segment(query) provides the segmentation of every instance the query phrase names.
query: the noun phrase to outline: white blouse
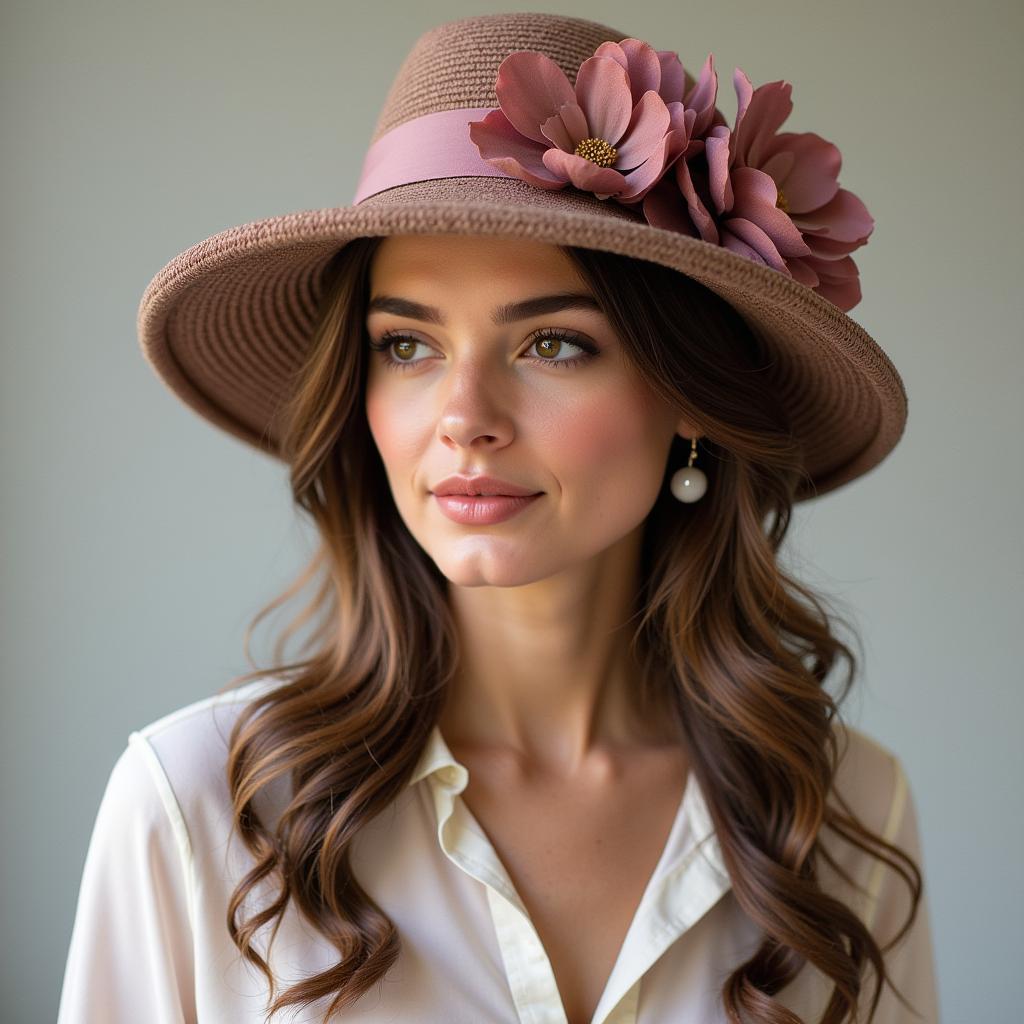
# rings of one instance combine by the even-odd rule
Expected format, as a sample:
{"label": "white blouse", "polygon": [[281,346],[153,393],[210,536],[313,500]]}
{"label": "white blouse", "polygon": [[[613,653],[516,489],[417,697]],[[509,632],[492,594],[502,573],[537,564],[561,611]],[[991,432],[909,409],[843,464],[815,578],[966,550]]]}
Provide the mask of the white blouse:
{"label": "white blouse", "polygon": [[[132,733],[108,780],[88,847],[62,989],[57,1024],[263,1024],[268,986],[262,974],[241,959],[226,929],[227,898],[254,861],[231,830],[232,816],[225,771],[229,727],[242,703],[276,680],[259,679],[233,691],[194,702]],[[398,927],[402,952],[383,982],[370,989],[339,1018],[363,1024],[568,1024],[549,959],[527,912],[489,839],[460,797],[469,777],[435,727],[406,791],[357,834],[352,847],[352,865],[362,886]],[[755,950],[762,936],[733,896],[700,787],[692,771],[668,838],[612,969],[591,1024],[726,1024],[718,993],[729,971]],[[860,731],[839,725],[849,739],[835,785],[868,826],[909,852],[923,868],[914,803],[899,759]],[[895,934],[910,904],[906,885],[892,870],[828,832],[821,840],[866,891],[858,894],[822,863],[821,884],[856,909],[881,944]],[[885,955],[889,973],[921,1018],[909,1014],[886,985],[873,1024],[939,1020],[926,885],[916,922],[901,944]],[[269,956],[271,968],[283,987],[336,963],[338,954],[289,904]],[[831,988],[809,963],[776,998],[810,1024],[820,1018]],[[322,1021],[329,999],[300,1011],[293,1005],[275,1019],[305,1024]],[[279,790],[261,793],[255,806],[271,827],[287,799]],[[265,954],[269,926],[257,933],[257,949]],[[875,982],[872,974],[864,990],[865,1012]],[[276,888],[257,888],[259,907]]]}

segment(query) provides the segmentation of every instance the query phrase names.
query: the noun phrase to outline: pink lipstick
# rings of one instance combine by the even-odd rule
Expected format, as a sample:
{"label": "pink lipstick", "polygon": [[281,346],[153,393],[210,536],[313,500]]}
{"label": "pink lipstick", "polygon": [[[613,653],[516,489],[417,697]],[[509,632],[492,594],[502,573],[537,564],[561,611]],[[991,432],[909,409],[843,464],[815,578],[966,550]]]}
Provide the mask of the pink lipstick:
{"label": "pink lipstick", "polygon": [[542,495],[538,494],[523,496],[497,495],[475,496],[461,494],[435,495],[435,499],[444,515],[458,523],[470,525],[492,525],[508,519],[520,512]]}

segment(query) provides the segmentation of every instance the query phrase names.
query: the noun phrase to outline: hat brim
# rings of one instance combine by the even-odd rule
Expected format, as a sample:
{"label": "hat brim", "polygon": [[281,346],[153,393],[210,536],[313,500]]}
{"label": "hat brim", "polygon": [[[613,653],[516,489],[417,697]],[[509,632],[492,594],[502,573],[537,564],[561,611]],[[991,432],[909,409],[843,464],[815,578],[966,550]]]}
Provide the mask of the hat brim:
{"label": "hat brim", "polygon": [[634,210],[573,191],[548,192],[505,177],[463,179],[478,195],[451,198],[459,180],[427,181],[388,190],[353,206],[308,210],[248,223],[219,233],[178,255],[153,277],[140,302],[137,324],[140,346],[150,366],[175,395],[208,421],[269,455],[279,458],[272,426],[287,378],[298,364],[312,335],[326,264],[339,249],[357,237],[447,233],[531,239],[551,244],[604,250],[661,264],[695,279],[732,304],[776,356],[766,371],[792,419],[793,429],[805,447],[808,481],[799,489],[797,501],[821,495],[871,470],[894,448],[906,426],[907,400],[902,380],[888,357],[866,331],[833,303],[787,275],[718,246],[676,232],[652,227]]}

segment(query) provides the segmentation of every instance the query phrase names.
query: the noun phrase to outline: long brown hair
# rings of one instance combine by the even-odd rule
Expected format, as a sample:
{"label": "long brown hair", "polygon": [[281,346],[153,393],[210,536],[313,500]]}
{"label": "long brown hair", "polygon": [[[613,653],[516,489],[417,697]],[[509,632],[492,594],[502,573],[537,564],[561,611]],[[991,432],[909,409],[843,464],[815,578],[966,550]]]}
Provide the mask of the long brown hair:
{"label": "long brown hair", "polygon": [[[660,265],[587,249],[563,248],[598,297],[628,356],[649,385],[698,426],[708,490],[702,501],[682,506],[664,486],[645,524],[631,648],[643,668],[642,681],[677,714],[740,908],[766,932],[762,945],[726,979],[720,995],[731,1022],[804,1023],[773,998],[808,961],[835,984],[821,1024],[856,1020],[868,960],[877,974],[869,1021],[888,977],[882,955],[911,927],[922,892],[922,875],[911,857],[866,828],[840,799],[842,811],[826,803],[840,756],[832,723],[851,686],[858,659],[833,632],[840,620],[821,597],[781,569],[778,558],[802,475],[802,453],[764,371],[770,355],[732,307],[700,284]],[[251,620],[244,644],[262,618],[318,579],[314,594],[278,636],[271,666],[239,676],[229,686],[272,675],[283,680],[244,707],[231,733],[227,769],[237,831],[256,862],[231,895],[226,924],[240,953],[266,975],[273,1000],[276,981],[252,940],[272,920],[271,944],[289,901],[338,949],[338,964],[281,992],[266,1013],[332,996],[327,1016],[353,1003],[386,974],[399,955],[400,934],[353,876],[349,847],[358,830],[401,794],[441,710],[458,651],[443,576],[412,537],[397,510],[364,414],[366,310],[371,259],[381,239],[369,237],[345,245],[326,267],[315,334],[282,414],[281,442],[295,503],[316,527],[319,547],[295,583]],[[858,914],[820,888],[815,867],[821,858],[851,882],[818,840],[826,826],[900,873],[912,891],[911,913],[898,935],[881,950]],[[282,776],[291,780],[293,797],[271,832],[253,807],[257,792]],[[266,878],[276,884],[277,897],[250,918],[237,921],[246,894]],[[284,662],[284,645],[310,621],[315,626],[294,661]],[[665,475],[685,464],[690,445],[675,437]],[[825,690],[825,679],[840,660],[848,667],[836,698]]]}

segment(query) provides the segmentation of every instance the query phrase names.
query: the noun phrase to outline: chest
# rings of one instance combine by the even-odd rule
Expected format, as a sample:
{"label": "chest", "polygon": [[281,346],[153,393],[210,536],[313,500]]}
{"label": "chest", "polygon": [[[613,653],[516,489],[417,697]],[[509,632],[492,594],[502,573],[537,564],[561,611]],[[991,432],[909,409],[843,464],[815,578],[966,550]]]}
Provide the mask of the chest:
{"label": "chest", "polygon": [[460,797],[488,836],[526,908],[550,961],[569,1024],[589,1024],[645,889],[664,848],[684,791],[686,772],[679,755],[654,759],[613,783],[516,782],[501,773],[470,766],[470,783]]}

